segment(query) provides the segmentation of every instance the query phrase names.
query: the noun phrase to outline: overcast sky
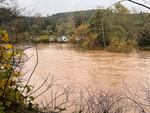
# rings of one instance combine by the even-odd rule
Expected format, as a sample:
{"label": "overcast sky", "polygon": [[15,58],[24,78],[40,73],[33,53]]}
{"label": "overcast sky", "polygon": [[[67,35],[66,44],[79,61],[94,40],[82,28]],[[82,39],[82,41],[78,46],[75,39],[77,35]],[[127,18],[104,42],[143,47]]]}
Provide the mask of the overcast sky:
{"label": "overcast sky", "polygon": [[[26,8],[26,11],[30,13],[27,14],[32,15],[36,14],[34,13],[39,13],[43,15],[43,16],[48,14],[49,15],[50,15],[62,12],[68,12],[72,11],[81,10],[94,9],[98,7],[99,6],[107,7],[113,4],[118,1],[120,0],[18,0],[18,6],[21,8]],[[147,10],[146,9],[136,5],[129,2],[125,2],[124,5],[128,6],[131,10],[132,9],[140,10],[149,11]],[[134,0],[141,3],[142,0]],[[146,0],[148,1],[150,0]]]}

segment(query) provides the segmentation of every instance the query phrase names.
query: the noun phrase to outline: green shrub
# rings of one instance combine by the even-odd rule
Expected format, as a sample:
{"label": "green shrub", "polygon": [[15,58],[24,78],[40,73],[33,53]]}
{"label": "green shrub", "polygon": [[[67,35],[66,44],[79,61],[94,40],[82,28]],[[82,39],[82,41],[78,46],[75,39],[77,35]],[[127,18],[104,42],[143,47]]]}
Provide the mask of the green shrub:
{"label": "green shrub", "polygon": [[48,35],[43,35],[39,36],[36,40],[37,43],[49,43]]}

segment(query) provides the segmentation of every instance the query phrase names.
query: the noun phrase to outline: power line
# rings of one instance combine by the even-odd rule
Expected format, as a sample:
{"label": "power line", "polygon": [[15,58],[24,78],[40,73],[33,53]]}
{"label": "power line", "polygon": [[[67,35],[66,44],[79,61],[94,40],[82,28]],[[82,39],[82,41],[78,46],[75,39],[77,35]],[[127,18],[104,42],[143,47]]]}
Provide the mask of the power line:
{"label": "power line", "polygon": [[128,1],[138,5],[141,6],[146,7],[144,8],[150,9],[150,7],[141,3],[136,2],[132,0],[125,0],[123,1]]}
{"label": "power line", "polygon": [[[150,9],[150,6],[145,5],[141,3],[133,1],[134,0],[121,0],[117,2],[108,7],[109,8],[117,4],[118,3],[125,2],[126,1],[131,2],[137,5],[144,7],[148,9]],[[144,0],[143,0],[144,2],[148,3],[150,3],[146,1]]]}

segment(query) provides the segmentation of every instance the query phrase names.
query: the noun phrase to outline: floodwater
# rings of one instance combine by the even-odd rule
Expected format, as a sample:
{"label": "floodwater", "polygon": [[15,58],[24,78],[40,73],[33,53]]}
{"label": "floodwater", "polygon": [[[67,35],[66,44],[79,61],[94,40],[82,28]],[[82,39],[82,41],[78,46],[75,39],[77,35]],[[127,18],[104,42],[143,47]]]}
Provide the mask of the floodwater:
{"label": "floodwater", "polygon": [[[38,52],[39,60],[38,65],[31,79],[30,84],[31,84],[37,87],[38,86],[42,83],[47,76],[50,75],[50,79],[53,75],[55,80],[66,81],[76,87],[100,88],[120,88],[125,83],[130,84],[128,85],[133,85],[143,80],[149,79],[150,75],[150,52],[146,51],[142,51],[130,53],[131,54],[118,53],[114,53],[103,51],[80,51],[72,49],[66,44],[48,44],[50,45],[40,44],[42,45],[38,45]],[[36,54],[35,48],[31,48],[26,51],[26,54],[30,57],[31,57],[29,61],[25,64],[25,68],[26,72],[30,73],[34,66],[36,62]],[[51,78],[50,80],[49,78],[49,83],[51,80]]]}

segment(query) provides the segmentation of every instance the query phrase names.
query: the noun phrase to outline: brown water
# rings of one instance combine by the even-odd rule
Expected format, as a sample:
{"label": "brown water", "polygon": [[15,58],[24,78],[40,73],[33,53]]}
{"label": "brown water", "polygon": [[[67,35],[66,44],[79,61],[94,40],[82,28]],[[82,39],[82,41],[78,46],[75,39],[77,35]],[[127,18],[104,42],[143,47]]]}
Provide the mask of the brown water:
{"label": "brown water", "polygon": [[[145,51],[141,51],[138,53],[134,52],[126,55],[127,54],[119,53],[112,53],[104,51],[77,51],[69,48],[68,45],[64,44],[52,44],[48,45],[38,45],[39,62],[38,66],[30,83],[35,84],[35,86],[37,86],[42,83],[44,77],[45,79],[50,72],[51,77],[52,76],[54,75],[55,79],[63,80],[67,81],[73,85],[77,87],[82,87],[101,88],[101,87],[106,88],[110,87],[113,88],[117,88],[121,87],[124,82],[129,83],[127,84],[133,85],[139,81],[146,79],[150,77],[150,52]],[[35,64],[36,59],[35,54],[35,49],[33,48],[26,51],[26,52],[29,56],[33,56],[28,62],[25,66],[26,71],[31,72],[31,70]]]}

